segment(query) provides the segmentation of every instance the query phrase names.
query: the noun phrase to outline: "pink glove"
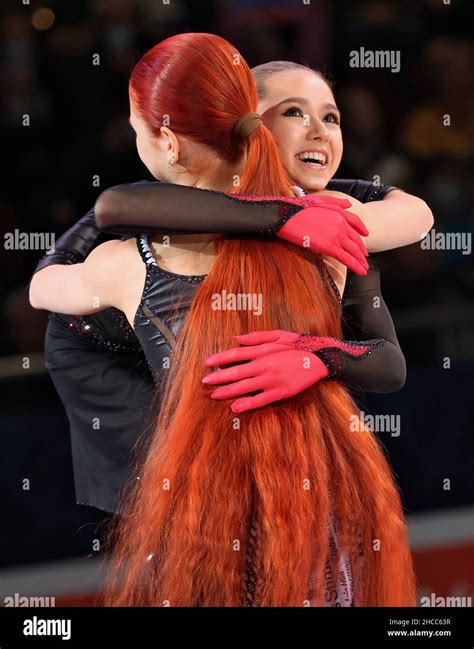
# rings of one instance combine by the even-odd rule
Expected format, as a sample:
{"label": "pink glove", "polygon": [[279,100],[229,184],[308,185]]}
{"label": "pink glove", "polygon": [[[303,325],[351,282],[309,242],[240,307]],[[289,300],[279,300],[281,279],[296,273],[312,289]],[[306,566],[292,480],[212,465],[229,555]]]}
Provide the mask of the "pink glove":
{"label": "pink glove", "polygon": [[[239,399],[232,404],[231,409],[235,413],[260,407],[275,401],[295,395],[328,375],[329,371],[323,361],[305,351],[294,349],[292,344],[298,340],[299,334],[279,330],[272,332],[258,332],[241,336],[235,336],[237,340],[249,345],[254,344],[258,346],[236,348],[219,353],[207,358],[204,364],[211,366],[246,360],[251,362],[215,372],[204,377],[202,381],[209,386],[233,381],[232,385],[220,387],[210,395],[215,399],[228,399],[260,390],[264,391],[256,396]],[[265,342],[272,337],[275,342]]]}
{"label": "pink glove", "polygon": [[375,349],[383,345],[385,341],[377,339],[361,342],[339,340],[331,337],[323,337],[294,333],[283,330],[255,332],[234,337],[245,346],[224,351],[207,357],[204,363],[208,367],[248,361],[247,363],[222,370],[218,370],[206,376],[201,381],[207,385],[234,382],[214,391],[210,396],[215,399],[228,399],[260,390],[264,391],[255,396],[239,399],[232,404],[231,409],[235,413],[259,407],[284,398],[294,396],[323,378],[331,378],[339,374],[341,357],[345,355],[354,358],[363,359]]}
{"label": "pink glove", "polygon": [[360,235],[366,236],[370,233],[358,216],[346,210],[352,204],[348,200],[325,196],[318,197],[312,196],[310,201],[311,205],[291,216],[277,232],[277,236],[301,247],[308,247],[313,251],[334,258],[358,274],[366,275],[368,270],[368,264],[365,258],[368,254]]}
{"label": "pink glove", "polygon": [[279,217],[275,226],[264,233],[275,235],[296,245],[309,248],[314,252],[332,257],[360,275],[367,275],[368,265],[365,257],[369,256],[360,236],[369,235],[368,230],[357,215],[344,209],[351,207],[351,201],[330,196],[307,195],[296,198],[284,198],[249,196],[240,196],[232,194],[233,199],[248,200],[254,202],[281,201]]}

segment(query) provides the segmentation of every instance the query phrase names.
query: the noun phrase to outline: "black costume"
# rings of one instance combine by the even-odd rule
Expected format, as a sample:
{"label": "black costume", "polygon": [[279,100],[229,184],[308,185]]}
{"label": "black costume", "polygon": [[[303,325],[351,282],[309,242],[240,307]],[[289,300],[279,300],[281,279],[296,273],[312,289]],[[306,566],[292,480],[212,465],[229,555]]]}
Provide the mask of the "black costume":
{"label": "black costume", "polygon": [[[119,493],[131,474],[132,448],[145,446],[159,405],[155,399],[162,361],[172,353],[167,337],[156,325],[164,324],[171,336],[176,336],[183,322],[198,286],[205,276],[184,276],[165,271],[157,265],[147,244],[147,236],[137,238],[138,248],[147,267],[145,288],[135,319],[136,336],[122,312],[116,309],[108,309],[90,316],[72,316],[50,313],[45,345],[46,365],[66,409],[70,423],[77,504],[87,504],[108,511],[118,511]],[[96,205],[98,218],[103,228],[116,234],[155,232],[165,233],[218,232],[246,235],[272,231],[283,216],[278,202],[254,203],[239,201],[220,193],[182,186],[143,181],[119,187],[102,194]],[[377,392],[385,392],[401,389],[405,379],[405,361],[399,346],[391,318],[380,292],[379,274],[374,259],[369,258],[371,269],[366,277],[349,272],[343,303],[344,339],[363,341],[376,338],[386,341],[376,346],[363,358],[355,359],[341,352],[338,359],[338,377],[350,387]],[[90,211],[56,242],[56,252],[40,260],[35,272],[49,265],[81,263],[93,248],[105,240],[95,224],[94,209]],[[345,192],[364,202],[381,199],[394,188],[361,181],[331,181],[327,188]],[[380,308],[373,309],[373,299],[376,295],[380,300]],[[180,310],[174,309],[179,300]]]}

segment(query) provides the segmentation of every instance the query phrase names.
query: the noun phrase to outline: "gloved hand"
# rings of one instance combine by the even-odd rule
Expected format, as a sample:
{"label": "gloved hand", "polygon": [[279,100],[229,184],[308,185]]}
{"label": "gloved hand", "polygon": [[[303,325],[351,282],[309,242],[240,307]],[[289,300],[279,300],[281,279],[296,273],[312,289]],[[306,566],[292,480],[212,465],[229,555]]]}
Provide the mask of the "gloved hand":
{"label": "gloved hand", "polygon": [[306,195],[294,198],[288,197],[279,198],[264,196],[232,195],[233,200],[256,202],[267,202],[276,200],[280,203],[278,219],[272,227],[261,232],[266,234],[275,235],[298,246],[310,248],[314,252],[329,256],[339,261],[357,274],[367,275],[368,265],[366,258],[368,253],[360,236],[368,236],[369,232],[360,218],[355,214],[346,210],[352,205],[349,200],[330,196]]}
{"label": "gloved hand", "polygon": [[[329,374],[328,369],[322,361],[315,356],[310,356],[307,352],[294,349],[291,344],[299,338],[299,334],[283,331],[276,332],[260,332],[235,337],[239,341],[251,346],[233,349],[208,357],[204,363],[208,366],[212,366],[247,360],[251,362],[214,372],[204,377],[202,382],[209,386],[233,381],[232,385],[221,386],[210,395],[215,399],[228,399],[260,390],[264,391],[256,396],[239,399],[232,404],[231,409],[235,413],[256,408],[287,397],[295,395]],[[273,342],[258,343],[269,339],[274,338]]]}
{"label": "gloved hand", "polygon": [[[329,337],[320,337],[281,330],[255,332],[234,337],[244,346],[224,351],[207,357],[203,363],[208,367],[216,366],[245,361],[249,362],[222,370],[218,370],[204,377],[201,381],[208,386],[234,382],[227,386],[220,387],[211,394],[211,398],[223,400],[262,390],[260,394],[239,399],[232,404],[231,409],[235,413],[260,407],[275,401],[295,395],[322,379],[337,375],[341,357],[345,354],[353,358],[364,358],[376,348],[384,344],[382,340],[373,340],[361,342],[345,341]],[[308,352],[314,354],[308,357]]]}
{"label": "gloved hand", "polygon": [[366,259],[368,253],[360,236],[367,236],[369,232],[359,217],[355,214],[347,210],[351,205],[350,200],[326,196],[304,196],[300,200],[306,200],[310,205],[289,218],[277,232],[277,236],[301,247],[309,247],[312,251],[334,258],[358,274],[367,274],[368,266]]}

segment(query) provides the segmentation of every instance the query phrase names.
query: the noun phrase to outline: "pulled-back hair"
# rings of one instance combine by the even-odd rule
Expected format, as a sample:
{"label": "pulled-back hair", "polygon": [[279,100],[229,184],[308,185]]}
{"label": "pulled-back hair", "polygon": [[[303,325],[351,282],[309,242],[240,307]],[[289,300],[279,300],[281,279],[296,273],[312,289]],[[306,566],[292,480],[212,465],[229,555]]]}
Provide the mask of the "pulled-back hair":
{"label": "pulled-back hair", "polygon": [[251,71],[256,83],[258,95],[259,99],[265,99],[267,92],[266,82],[275,74],[295,70],[301,70],[311,72],[323,80],[332,91],[333,85],[329,77],[320,71],[303,64],[289,61],[271,61],[251,68]]}

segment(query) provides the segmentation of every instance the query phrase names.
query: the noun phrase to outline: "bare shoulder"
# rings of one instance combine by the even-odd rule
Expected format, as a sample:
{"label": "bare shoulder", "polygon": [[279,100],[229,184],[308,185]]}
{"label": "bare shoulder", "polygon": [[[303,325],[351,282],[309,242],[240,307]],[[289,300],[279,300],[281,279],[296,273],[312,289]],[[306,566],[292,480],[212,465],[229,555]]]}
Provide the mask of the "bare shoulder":
{"label": "bare shoulder", "polygon": [[126,240],[111,240],[103,243],[95,248],[90,254],[87,259],[98,265],[103,266],[104,268],[126,263],[131,263],[135,260],[139,261],[139,255],[136,244],[136,240],[134,238]]}
{"label": "bare shoulder", "polygon": [[135,238],[129,240],[114,240],[108,241],[96,247],[87,258],[83,265],[83,276],[86,283],[91,289],[95,290],[100,294],[105,294],[110,297],[110,304],[124,310],[129,303],[135,299],[135,295],[143,285],[143,277],[145,273],[145,268],[138,251]]}

